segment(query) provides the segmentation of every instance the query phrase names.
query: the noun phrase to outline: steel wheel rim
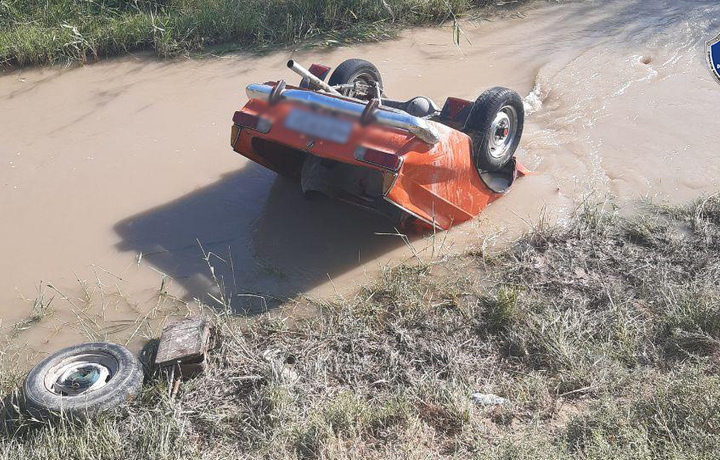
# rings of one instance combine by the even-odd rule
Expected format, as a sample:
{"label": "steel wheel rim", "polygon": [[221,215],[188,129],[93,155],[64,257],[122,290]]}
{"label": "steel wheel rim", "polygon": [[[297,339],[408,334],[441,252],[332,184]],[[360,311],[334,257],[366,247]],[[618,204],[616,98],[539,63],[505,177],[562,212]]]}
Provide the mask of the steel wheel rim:
{"label": "steel wheel rim", "polygon": [[51,393],[61,396],[76,396],[95,391],[107,385],[117,373],[119,364],[116,358],[110,354],[99,351],[87,352],[66,358],[55,364],[47,371],[44,380],[45,389]]}
{"label": "steel wheel rim", "polygon": [[497,113],[492,123],[490,128],[488,145],[490,155],[495,158],[502,158],[510,148],[517,132],[517,113],[514,107],[507,105],[501,108]]}

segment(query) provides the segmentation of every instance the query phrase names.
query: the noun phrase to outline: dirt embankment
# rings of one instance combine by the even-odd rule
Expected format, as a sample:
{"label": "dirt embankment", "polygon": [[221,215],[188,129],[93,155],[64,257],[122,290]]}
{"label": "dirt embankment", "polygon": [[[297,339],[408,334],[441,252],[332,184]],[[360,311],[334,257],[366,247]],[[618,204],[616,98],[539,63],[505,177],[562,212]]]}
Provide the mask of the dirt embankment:
{"label": "dirt embankment", "polygon": [[162,379],[151,382],[127,413],[84,425],[38,426],[21,420],[12,424],[12,437],[0,439],[1,458],[276,458],[541,458],[711,458],[716,452],[720,422],[720,299],[716,288],[720,273],[720,200],[712,197],[682,208],[650,207],[639,217],[622,219],[611,205],[583,208],[569,226],[539,228],[507,251],[490,256],[479,252],[439,262],[407,264],[388,271],[353,298],[317,305],[323,314],[291,327],[282,319],[267,317],[242,330],[232,317],[221,314],[214,319],[219,335],[209,374],[183,384],[178,394],[168,398],[170,387]]}

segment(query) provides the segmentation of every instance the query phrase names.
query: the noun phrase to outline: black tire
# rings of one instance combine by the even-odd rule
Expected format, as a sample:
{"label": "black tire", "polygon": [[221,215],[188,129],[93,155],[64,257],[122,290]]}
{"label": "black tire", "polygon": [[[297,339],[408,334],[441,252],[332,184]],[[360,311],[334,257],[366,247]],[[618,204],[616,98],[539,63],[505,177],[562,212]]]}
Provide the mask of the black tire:
{"label": "black tire", "polygon": [[[363,80],[367,82],[374,81],[379,85],[382,91],[383,86],[382,79],[379,70],[371,62],[361,59],[349,59],[344,61],[333,71],[328,82],[330,86],[353,83],[358,80]],[[340,92],[344,95],[366,100],[370,100],[376,96],[372,90],[369,94],[361,94],[359,95],[351,94],[351,90],[341,90]]]}
{"label": "black tire", "polygon": [[[524,125],[524,109],[522,99],[515,91],[500,87],[494,87],[482,93],[472,107],[465,124],[463,131],[471,137],[473,145],[473,160],[478,171],[495,171],[501,169],[513,156],[520,142]],[[498,136],[498,128],[493,128],[496,117],[501,116],[501,110],[510,121],[514,112],[515,123],[510,125],[504,142],[499,147],[496,143],[503,136]]]}
{"label": "black tire", "polygon": [[[61,415],[79,419],[86,419],[96,414],[120,407],[136,396],[141,389],[144,377],[142,364],[130,351],[119,345],[108,343],[87,343],[62,349],[46,358],[32,369],[25,379],[23,387],[25,408],[29,414],[38,419],[45,419]],[[75,390],[80,394],[68,395],[62,388],[70,388],[70,386],[63,387],[52,381],[52,377],[74,363],[77,367],[80,361],[73,362],[73,360],[94,360],[104,363],[111,372],[105,379],[106,383],[96,389],[77,390],[77,381],[73,380]],[[52,386],[52,390],[47,387]]]}

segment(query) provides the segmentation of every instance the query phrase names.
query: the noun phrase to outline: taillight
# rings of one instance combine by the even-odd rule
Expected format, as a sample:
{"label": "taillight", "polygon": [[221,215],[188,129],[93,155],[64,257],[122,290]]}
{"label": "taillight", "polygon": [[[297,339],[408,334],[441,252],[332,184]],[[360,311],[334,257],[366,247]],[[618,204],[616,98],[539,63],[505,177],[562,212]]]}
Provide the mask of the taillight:
{"label": "taillight", "polygon": [[268,133],[271,127],[271,122],[267,119],[246,113],[241,111],[236,111],[233,117],[233,122],[238,125],[244,127],[252,129],[258,131],[262,133]]}
{"label": "taillight", "polygon": [[357,147],[354,153],[354,156],[356,160],[367,163],[393,171],[398,171],[402,164],[403,159],[399,155],[384,152],[373,149],[362,147]]}
{"label": "taillight", "polygon": [[312,74],[321,80],[324,80],[331,68],[327,66],[316,64],[312,64],[308,70]]}

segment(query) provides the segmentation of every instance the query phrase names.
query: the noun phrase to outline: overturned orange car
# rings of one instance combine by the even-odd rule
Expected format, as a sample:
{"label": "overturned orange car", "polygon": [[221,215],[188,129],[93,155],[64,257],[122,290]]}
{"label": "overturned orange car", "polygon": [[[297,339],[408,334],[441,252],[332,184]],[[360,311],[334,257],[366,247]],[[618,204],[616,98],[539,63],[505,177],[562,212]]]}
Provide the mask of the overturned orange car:
{"label": "overturned orange car", "polygon": [[287,85],[284,80],[246,86],[249,102],[233,116],[231,144],[235,151],[281,175],[297,180],[307,197],[322,194],[380,213],[404,227],[417,225],[446,230],[477,215],[490,203],[508,191],[518,175],[526,174],[525,168],[513,158],[522,134],[524,119],[523,101],[515,91],[498,87],[485,91],[474,102],[449,97],[441,109],[428,97],[418,96],[404,102],[386,98],[379,71],[372,63],[359,59],[350,59],[339,65],[326,82],[330,67],[313,64],[308,70],[291,60],[287,66],[303,77],[298,86]]}

